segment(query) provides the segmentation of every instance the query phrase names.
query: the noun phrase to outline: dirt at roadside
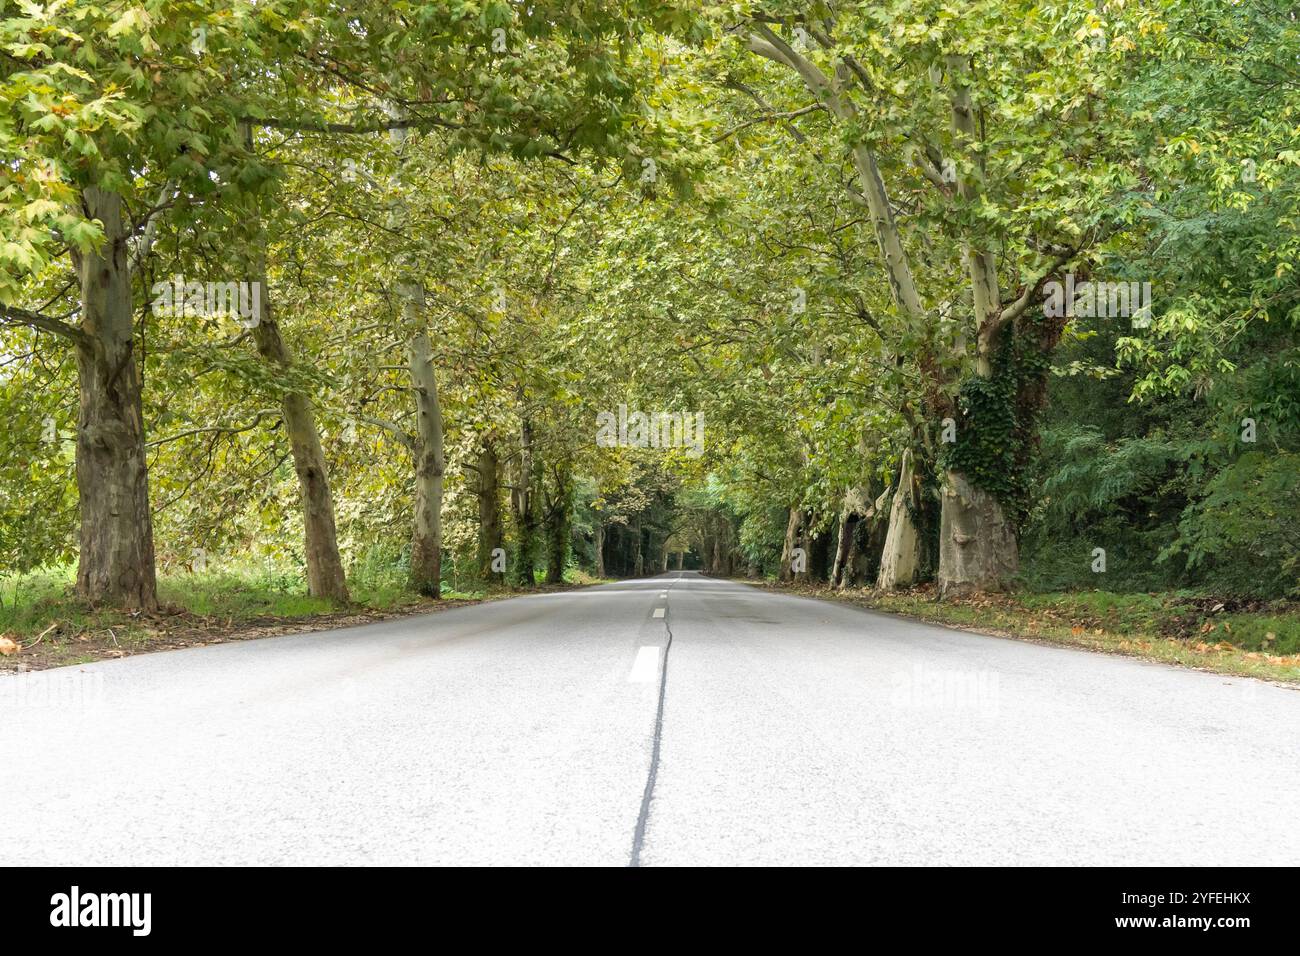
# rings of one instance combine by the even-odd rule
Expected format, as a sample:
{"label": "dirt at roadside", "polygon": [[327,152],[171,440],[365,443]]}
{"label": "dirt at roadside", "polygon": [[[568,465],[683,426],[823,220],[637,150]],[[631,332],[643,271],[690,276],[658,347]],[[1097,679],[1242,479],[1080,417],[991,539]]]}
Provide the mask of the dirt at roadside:
{"label": "dirt at roadside", "polygon": [[18,645],[20,649],[0,658],[0,672],[23,672],[147,653],[282,635],[348,627],[389,619],[479,603],[475,600],[449,600],[409,605],[394,611],[346,610],[303,618],[266,616],[235,622],[227,619],[197,616],[181,608],[169,607],[150,614],[127,614],[111,626],[79,627],[67,621],[54,621],[49,628],[37,637]]}

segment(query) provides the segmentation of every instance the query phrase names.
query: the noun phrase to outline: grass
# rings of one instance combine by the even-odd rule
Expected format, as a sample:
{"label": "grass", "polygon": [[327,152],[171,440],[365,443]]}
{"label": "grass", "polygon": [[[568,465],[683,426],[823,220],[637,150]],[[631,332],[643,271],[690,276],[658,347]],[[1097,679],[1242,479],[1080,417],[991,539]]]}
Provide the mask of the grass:
{"label": "grass", "polygon": [[[181,572],[159,577],[159,598],[161,605],[198,618],[221,618],[235,623],[268,618],[303,618],[339,611],[331,602],[308,596],[305,587],[287,577],[246,568],[196,573]],[[0,583],[0,632],[32,637],[56,621],[78,630],[120,625],[129,633],[133,628],[133,616],[115,611],[92,608],[72,595],[74,575],[70,568],[39,572]],[[362,598],[357,603],[370,608],[370,602]]]}
{"label": "grass", "polygon": [[613,583],[616,579],[608,577],[598,577],[578,568],[570,568],[565,571],[564,577],[566,583],[576,586],[582,587],[603,584]]}
{"label": "grass", "polygon": [[1098,591],[989,595],[939,602],[929,587],[885,595],[868,590],[833,591],[825,588],[811,590],[816,596],[835,598],[936,623],[1138,657],[1215,672],[1289,682],[1300,682],[1300,607],[1284,602],[1241,602],[1188,593],[1134,594]]}
{"label": "grass", "polygon": [[[351,605],[342,607],[308,594],[300,570],[271,564],[223,564],[202,572],[171,571],[160,574],[158,584],[160,611],[146,614],[91,607],[74,596],[75,571],[71,568],[55,568],[0,581],[0,670],[38,669],[150,651],[355,624],[400,614],[429,611],[521,593],[505,588],[458,589],[444,586],[440,601],[433,601],[406,588],[404,568],[400,564],[361,561],[350,574]],[[566,574],[565,586],[583,586],[603,581],[575,569]]]}

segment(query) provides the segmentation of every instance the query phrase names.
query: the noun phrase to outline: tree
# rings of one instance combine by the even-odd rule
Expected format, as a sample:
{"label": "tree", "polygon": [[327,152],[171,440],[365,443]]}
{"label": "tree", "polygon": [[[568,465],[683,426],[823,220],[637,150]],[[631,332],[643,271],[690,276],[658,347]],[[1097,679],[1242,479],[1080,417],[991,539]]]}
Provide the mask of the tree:
{"label": "tree", "polygon": [[[853,192],[870,215],[894,303],[924,378],[925,409],[932,420],[950,416],[958,421],[958,446],[945,456],[939,580],[944,593],[1005,586],[1017,569],[1017,497],[1024,494],[1007,468],[1033,444],[1034,396],[1042,392],[1033,367],[1056,346],[1061,326],[1041,319],[1036,309],[1044,282],[1098,247],[1133,211],[1122,195],[1136,184],[1125,149],[1133,143],[1113,92],[1140,60],[1136,42],[1149,15],[970,2],[957,9],[928,4],[857,4],[817,5],[783,17],[752,15],[741,32],[748,50],[787,69],[841,129],[856,179]],[[935,300],[960,305],[968,318],[952,322],[952,306],[928,305],[916,276],[917,240],[909,242],[895,213],[899,194],[921,223],[937,228],[946,245],[927,254]],[[1087,41],[1094,36],[1110,43],[1102,57]],[[776,29],[784,24],[800,49]],[[886,174],[897,182],[891,195]]]}

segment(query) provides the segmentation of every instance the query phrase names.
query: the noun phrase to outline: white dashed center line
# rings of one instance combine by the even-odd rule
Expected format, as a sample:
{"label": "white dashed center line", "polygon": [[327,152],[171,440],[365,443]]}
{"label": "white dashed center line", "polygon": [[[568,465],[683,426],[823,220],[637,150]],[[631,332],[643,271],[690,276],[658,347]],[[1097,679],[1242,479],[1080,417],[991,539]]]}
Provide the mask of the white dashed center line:
{"label": "white dashed center line", "polygon": [[653,614],[653,618],[659,619],[664,618],[666,609],[664,608],[655,608]]}
{"label": "white dashed center line", "polygon": [[657,680],[659,671],[659,658],[660,648],[656,646],[643,646],[639,649],[632,668],[628,678],[628,682],[635,683],[650,683]]}

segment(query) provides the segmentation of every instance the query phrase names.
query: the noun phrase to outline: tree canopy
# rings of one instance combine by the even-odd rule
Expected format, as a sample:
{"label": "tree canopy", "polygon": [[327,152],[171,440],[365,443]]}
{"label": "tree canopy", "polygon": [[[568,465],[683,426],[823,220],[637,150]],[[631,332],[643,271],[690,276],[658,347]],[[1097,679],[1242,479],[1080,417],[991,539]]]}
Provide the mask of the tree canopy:
{"label": "tree canopy", "polygon": [[411,589],[435,597],[452,581],[525,586],[580,565],[599,574],[650,574],[671,566],[894,588],[933,580],[944,595],[1015,586],[1094,587],[1102,571],[1127,590],[1197,587],[1280,598],[1300,590],[1300,59],[1297,13],[1272,0],[1107,0],[1094,4],[975,0],[888,0],[884,3],[504,2],[0,2],[0,410],[0,577],[76,561],[78,594],[89,601],[152,608],[155,572],[252,554],[294,569],[316,595],[347,601],[347,576],[368,561],[400,565]]}

